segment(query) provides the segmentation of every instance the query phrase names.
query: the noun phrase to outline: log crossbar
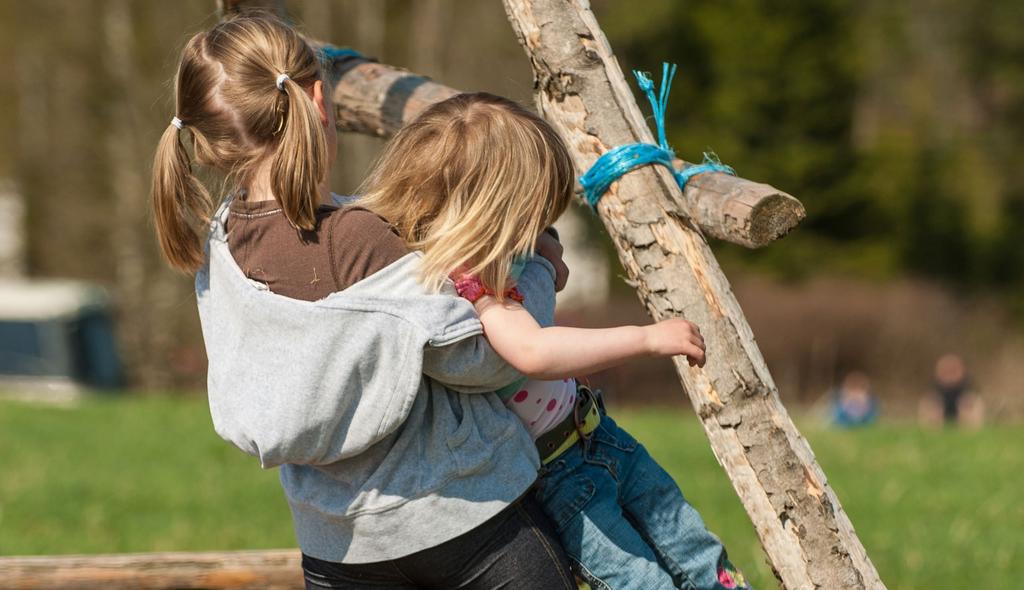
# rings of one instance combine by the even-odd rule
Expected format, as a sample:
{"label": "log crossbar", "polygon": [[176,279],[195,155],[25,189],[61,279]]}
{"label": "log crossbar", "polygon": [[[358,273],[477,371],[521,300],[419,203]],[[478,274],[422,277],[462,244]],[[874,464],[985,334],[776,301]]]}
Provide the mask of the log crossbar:
{"label": "log crossbar", "polygon": [[[805,217],[804,207],[797,199],[771,186],[724,174],[700,174],[689,181],[685,192],[675,194],[670,213],[694,220],[706,235],[751,248],[761,247],[784,236]],[[363,58],[347,57],[329,64],[339,130],[387,138],[432,104],[455,95],[459,91],[414,73]],[[677,159],[676,167],[681,168],[691,165]]]}
{"label": "log crossbar", "polygon": [[[667,210],[672,214],[693,220],[706,235],[750,248],[760,248],[786,235],[805,217],[805,208],[796,198],[772,186],[724,174],[702,174],[691,179],[685,192],[677,192],[671,196],[673,203]],[[337,122],[339,130],[380,137],[389,137],[431,105],[461,92],[418,74],[362,57],[345,56],[327,61],[327,78],[333,87],[332,96],[336,106]],[[221,0],[219,4],[221,14],[250,10],[270,11],[286,17],[282,0]],[[317,48],[331,45],[320,40],[308,39]],[[691,165],[680,160],[675,164],[679,168]]]}

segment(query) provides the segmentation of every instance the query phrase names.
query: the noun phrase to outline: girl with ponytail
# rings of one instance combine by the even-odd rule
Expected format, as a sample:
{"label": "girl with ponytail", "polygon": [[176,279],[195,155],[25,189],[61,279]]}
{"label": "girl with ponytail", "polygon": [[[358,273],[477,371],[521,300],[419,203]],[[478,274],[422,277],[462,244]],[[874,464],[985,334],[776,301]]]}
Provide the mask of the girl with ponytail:
{"label": "girl with ponytail", "polygon": [[[226,20],[187,41],[175,78],[175,113],[159,142],[153,165],[152,201],[159,245],[170,266],[195,276],[198,305],[209,363],[208,397],[217,434],[258,459],[264,468],[278,467],[302,554],[307,588],[575,588],[567,560],[549,521],[530,492],[541,462],[528,432],[494,392],[520,377],[487,343],[472,304],[458,296],[451,281],[427,287],[421,283],[423,254],[411,250],[391,226],[354,199],[335,196],[325,187],[336,149],[334,113],[316,54],[294,29],[272,18],[248,15]],[[555,266],[536,254],[528,259],[516,284],[528,298],[527,310],[543,323],[553,316]],[[198,167],[222,177],[227,196],[217,203],[196,175]]]}
{"label": "girl with ponytail", "polygon": [[175,81],[177,113],[161,138],[154,161],[152,194],[158,240],[170,265],[184,272],[195,272],[201,264],[205,222],[213,209],[210,194],[195,176],[181,137],[183,130],[190,134],[196,163],[225,174],[228,185],[245,188],[254,200],[277,199],[284,217],[297,229],[314,230],[318,203],[331,201],[323,182],[331,166],[336,145],[333,113],[325,93],[318,60],[310,47],[291,28],[270,19],[248,17],[229,20],[191,38],[184,49]]}

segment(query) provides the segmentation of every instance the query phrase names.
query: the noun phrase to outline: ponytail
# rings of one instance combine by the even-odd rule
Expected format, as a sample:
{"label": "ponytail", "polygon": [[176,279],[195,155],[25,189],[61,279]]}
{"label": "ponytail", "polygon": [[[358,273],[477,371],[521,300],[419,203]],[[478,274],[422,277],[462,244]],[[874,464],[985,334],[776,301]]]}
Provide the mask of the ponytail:
{"label": "ponytail", "polygon": [[[246,186],[269,165],[269,187],[288,221],[296,228],[314,230],[320,185],[328,170],[327,138],[316,103],[307,94],[308,87],[323,78],[316,54],[294,29],[270,17],[241,15],[224,20],[205,32],[196,33],[184,46],[175,81],[175,117],[160,139],[153,164],[152,203],[158,240],[162,253],[172,267],[185,272],[195,272],[203,264],[206,227],[214,205],[209,192],[193,173],[193,163],[223,174],[226,185]],[[191,155],[186,151],[179,134],[184,124],[191,133]],[[275,89],[272,75],[278,75]]]}
{"label": "ponytail", "polygon": [[163,255],[171,266],[183,272],[194,273],[203,263],[202,235],[196,227],[208,218],[212,209],[212,201],[206,189],[193,174],[189,156],[181,142],[179,128],[172,122],[162,135],[154,158],[152,187],[151,192],[158,241]]}
{"label": "ponytail", "polygon": [[316,213],[320,185],[328,169],[327,141],[317,106],[300,85],[286,75],[282,74],[278,77],[278,88],[287,97],[279,133],[280,137],[271,156],[270,181],[272,190],[280,204],[284,215],[294,227],[306,230],[314,230],[316,222]]}

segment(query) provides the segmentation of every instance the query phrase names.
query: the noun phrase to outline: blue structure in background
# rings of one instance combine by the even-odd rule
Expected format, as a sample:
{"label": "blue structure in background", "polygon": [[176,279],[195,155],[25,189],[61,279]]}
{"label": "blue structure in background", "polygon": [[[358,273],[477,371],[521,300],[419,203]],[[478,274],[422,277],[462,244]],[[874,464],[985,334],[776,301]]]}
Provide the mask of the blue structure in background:
{"label": "blue structure in background", "polygon": [[0,281],[0,390],[38,399],[70,397],[86,389],[113,389],[123,386],[123,370],[117,349],[110,303],[103,290],[97,287],[72,281],[20,281]]}

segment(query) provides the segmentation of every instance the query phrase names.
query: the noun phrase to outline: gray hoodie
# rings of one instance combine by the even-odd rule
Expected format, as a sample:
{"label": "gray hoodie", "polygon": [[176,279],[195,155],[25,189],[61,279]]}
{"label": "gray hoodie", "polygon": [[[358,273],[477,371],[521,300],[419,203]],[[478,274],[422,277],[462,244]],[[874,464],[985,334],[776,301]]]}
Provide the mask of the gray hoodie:
{"label": "gray hoodie", "polygon": [[[523,494],[535,480],[540,461],[528,433],[492,391],[520,377],[487,344],[473,307],[447,284],[440,294],[425,291],[416,278],[421,255],[414,252],[348,288],[315,302],[285,298],[246,278],[229,253],[224,226],[226,201],[211,224],[206,263],[196,277],[196,292],[209,363],[208,396],[215,429],[220,436],[259,459],[264,468],[281,466],[280,475],[303,553],[334,562],[361,563],[390,560],[438,545],[478,526]],[[547,261],[535,256],[527,265],[518,283],[530,311],[543,324],[550,324],[554,307],[553,269]]]}

